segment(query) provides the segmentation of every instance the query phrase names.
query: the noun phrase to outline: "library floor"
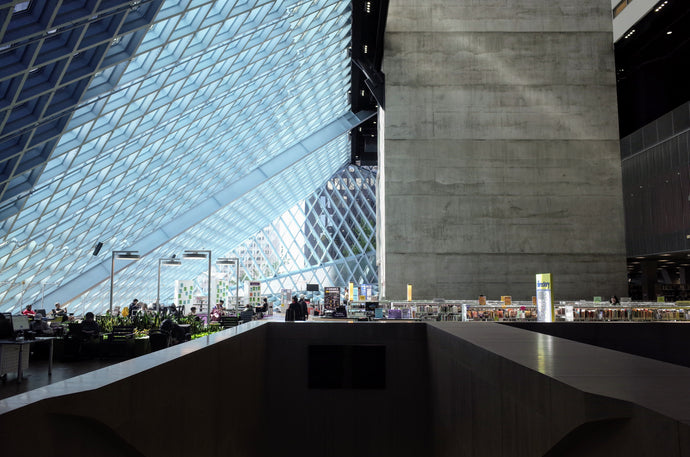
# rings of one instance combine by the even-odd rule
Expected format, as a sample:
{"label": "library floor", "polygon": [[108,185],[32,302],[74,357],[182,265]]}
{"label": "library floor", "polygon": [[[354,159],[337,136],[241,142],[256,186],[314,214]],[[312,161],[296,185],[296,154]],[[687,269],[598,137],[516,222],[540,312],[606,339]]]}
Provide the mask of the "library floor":
{"label": "library floor", "polygon": [[[17,383],[17,372],[7,373],[6,379],[0,381],[0,400],[36,389],[112,365],[126,360],[122,358],[105,358],[93,357],[88,359],[63,361],[58,356],[54,356],[52,375],[48,376],[48,355],[43,353],[32,353],[28,369],[24,370],[22,382]],[[267,316],[262,320],[275,320],[280,321],[284,320],[283,315],[278,313],[272,316]]]}
{"label": "library floor", "polygon": [[0,381],[0,399],[6,398],[51,384],[86,373],[120,362],[122,360],[112,359],[105,359],[103,360],[96,358],[85,360],[62,362],[56,359],[53,363],[52,376],[48,376],[48,362],[47,357],[42,357],[37,360],[31,359],[29,365],[28,369],[24,371],[24,375],[21,383],[17,382],[17,373],[8,373],[5,381]]}

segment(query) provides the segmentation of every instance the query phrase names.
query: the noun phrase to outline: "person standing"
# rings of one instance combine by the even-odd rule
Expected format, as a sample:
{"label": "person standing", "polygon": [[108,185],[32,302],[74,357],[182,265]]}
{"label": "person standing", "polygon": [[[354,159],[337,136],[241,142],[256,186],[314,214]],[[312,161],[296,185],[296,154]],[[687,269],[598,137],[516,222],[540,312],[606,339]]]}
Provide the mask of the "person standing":
{"label": "person standing", "polygon": [[303,320],[306,321],[308,318],[308,306],[305,300],[304,296],[301,296],[299,301],[298,303],[300,308],[301,314],[301,319],[299,320]]}
{"label": "person standing", "polygon": [[285,321],[290,321],[303,320],[301,315],[302,311],[300,304],[299,304],[296,296],[292,296],[292,301],[289,306],[287,310],[286,309]]}

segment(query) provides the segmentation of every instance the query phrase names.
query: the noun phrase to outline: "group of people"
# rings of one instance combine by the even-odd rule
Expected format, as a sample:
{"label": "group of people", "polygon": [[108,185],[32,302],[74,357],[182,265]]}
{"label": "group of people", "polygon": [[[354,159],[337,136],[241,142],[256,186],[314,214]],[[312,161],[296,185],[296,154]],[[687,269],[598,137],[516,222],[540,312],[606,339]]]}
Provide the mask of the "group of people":
{"label": "group of people", "polygon": [[[266,313],[268,309],[268,303],[267,298],[264,298],[261,306],[253,307],[249,302],[241,312],[246,317],[251,313],[252,318],[255,316],[259,317],[263,317],[263,313]],[[228,310],[224,309],[224,300],[220,300],[214,307],[211,312],[211,322],[219,321],[221,317],[227,315]],[[195,314],[196,308],[192,306],[193,314]]]}
{"label": "group of people", "polygon": [[64,309],[58,301],[55,305],[54,309],[49,312],[47,316],[43,316],[41,313],[37,313],[33,308],[31,304],[27,305],[24,310],[22,310],[21,314],[31,317],[34,317],[34,320],[38,315],[40,318],[47,317],[52,319],[63,318],[67,318],[67,311],[65,306]]}
{"label": "group of people", "polygon": [[33,309],[33,305],[29,304],[21,311],[21,314],[30,318],[31,317],[30,330],[40,335],[53,335],[54,330],[48,322],[43,318],[47,318],[60,323],[68,319],[66,307],[62,307],[59,302],[55,304],[54,309],[48,312],[46,316],[39,312]]}
{"label": "group of people", "polygon": [[49,315],[45,316],[40,312],[36,312],[31,304],[27,305],[22,311],[21,314],[31,318],[32,320],[30,324],[31,331],[32,331],[40,335],[52,335],[54,331],[50,324],[43,319],[46,317],[57,322],[61,322],[68,319],[66,308],[61,307],[61,303],[56,303],[54,309],[47,313]]}
{"label": "group of people", "polygon": [[129,306],[128,309],[128,315],[133,316],[137,314],[145,314],[149,312],[147,304],[142,302],[135,298]]}
{"label": "group of people", "polygon": [[286,312],[285,319],[287,321],[306,321],[308,317],[308,305],[304,297],[297,298],[297,296],[293,296],[292,301],[289,306]]}

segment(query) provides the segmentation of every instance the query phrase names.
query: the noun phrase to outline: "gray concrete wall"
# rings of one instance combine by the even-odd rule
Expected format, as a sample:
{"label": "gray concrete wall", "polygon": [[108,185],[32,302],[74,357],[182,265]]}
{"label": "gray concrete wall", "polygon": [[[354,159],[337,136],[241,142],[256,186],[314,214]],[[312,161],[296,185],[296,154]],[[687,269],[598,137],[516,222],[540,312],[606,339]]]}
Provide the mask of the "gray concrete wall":
{"label": "gray concrete wall", "polygon": [[483,294],[494,300],[505,294],[523,300],[535,295],[535,273],[553,273],[555,299],[588,298],[595,295],[627,295],[622,197],[610,4],[608,0],[505,0],[433,0],[392,0],[389,11],[383,69],[386,74],[385,144],[381,163],[383,180],[380,247],[383,251],[381,284],[387,298],[405,298],[406,284],[413,283],[413,299],[473,298]]}

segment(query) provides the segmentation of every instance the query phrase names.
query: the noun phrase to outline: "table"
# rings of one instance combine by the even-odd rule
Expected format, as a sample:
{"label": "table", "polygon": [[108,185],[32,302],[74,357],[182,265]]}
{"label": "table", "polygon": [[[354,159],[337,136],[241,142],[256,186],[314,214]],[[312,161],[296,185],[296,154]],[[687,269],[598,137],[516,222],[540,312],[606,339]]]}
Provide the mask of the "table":
{"label": "table", "polygon": [[[3,359],[8,356],[5,353],[5,347],[18,347],[17,362],[17,382],[21,383],[23,376],[23,368],[22,359],[26,357],[26,366],[28,369],[28,354],[26,351],[29,349],[31,344],[43,342],[49,342],[49,353],[48,376],[52,375],[53,356],[54,346],[54,341],[57,337],[51,336],[48,337],[37,337],[34,339],[28,340],[24,339],[19,341],[15,340],[0,340],[0,355],[0,366],[6,368],[6,366]],[[2,370],[4,375],[6,371]],[[12,361],[11,358],[8,362]]]}

